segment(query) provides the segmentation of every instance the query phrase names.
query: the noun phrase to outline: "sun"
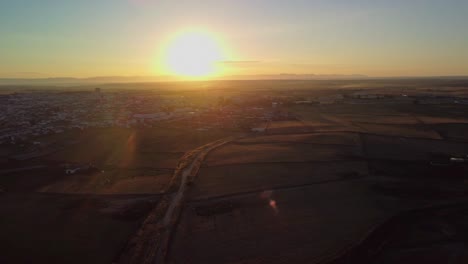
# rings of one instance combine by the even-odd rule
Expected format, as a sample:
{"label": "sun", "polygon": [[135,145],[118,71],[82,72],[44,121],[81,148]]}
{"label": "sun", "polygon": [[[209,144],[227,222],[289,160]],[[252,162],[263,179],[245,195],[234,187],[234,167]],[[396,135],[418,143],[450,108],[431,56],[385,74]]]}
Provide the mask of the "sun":
{"label": "sun", "polygon": [[176,35],[168,44],[164,52],[164,66],[169,73],[185,77],[200,78],[214,76],[219,72],[219,62],[225,58],[220,43],[212,34],[202,31],[188,31]]}

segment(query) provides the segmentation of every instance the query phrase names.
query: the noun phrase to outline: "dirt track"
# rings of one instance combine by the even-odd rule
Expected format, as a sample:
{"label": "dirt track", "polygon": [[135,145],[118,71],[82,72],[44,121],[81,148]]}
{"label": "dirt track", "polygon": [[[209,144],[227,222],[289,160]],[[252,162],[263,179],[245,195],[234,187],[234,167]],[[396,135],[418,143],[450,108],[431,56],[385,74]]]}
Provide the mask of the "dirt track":
{"label": "dirt track", "polygon": [[[226,143],[233,139],[225,139],[212,142],[198,148],[189,152],[180,159],[178,168],[173,175],[173,179],[163,200],[149,215],[138,232],[129,242],[126,249],[119,259],[119,263],[164,263],[169,242],[174,226],[177,222],[184,201],[184,197],[190,178],[197,174],[198,170],[206,155],[212,150]],[[169,191],[178,183],[178,189],[174,194]]]}

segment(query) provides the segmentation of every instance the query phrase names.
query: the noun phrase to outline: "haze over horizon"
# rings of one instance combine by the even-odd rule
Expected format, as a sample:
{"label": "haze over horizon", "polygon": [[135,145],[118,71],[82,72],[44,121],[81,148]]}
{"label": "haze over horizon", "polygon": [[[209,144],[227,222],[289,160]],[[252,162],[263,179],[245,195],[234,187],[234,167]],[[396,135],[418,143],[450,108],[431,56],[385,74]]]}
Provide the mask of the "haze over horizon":
{"label": "haze over horizon", "polygon": [[0,2],[0,59],[0,78],[27,78],[117,76],[152,76],[171,75],[213,79],[239,75],[311,74],[324,75],[330,74],[345,75],[359,74],[375,77],[402,76],[468,76],[468,34],[465,27],[468,23],[468,2],[459,0],[439,1],[434,0],[410,2],[399,0],[389,2],[364,0],[354,1],[288,1],[229,1],[225,0],[191,1],[148,0],[94,1],[88,0],[69,2],[49,0],[39,1],[18,0]]}

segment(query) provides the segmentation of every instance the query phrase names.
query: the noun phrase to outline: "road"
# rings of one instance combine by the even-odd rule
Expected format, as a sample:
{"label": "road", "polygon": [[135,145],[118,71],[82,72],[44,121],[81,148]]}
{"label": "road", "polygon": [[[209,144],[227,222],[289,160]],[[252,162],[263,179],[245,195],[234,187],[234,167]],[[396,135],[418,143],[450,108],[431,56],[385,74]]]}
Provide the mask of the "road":
{"label": "road", "polygon": [[181,177],[181,183],[178,190],[172,197],[169,205],[163,220],[163,225],[167,228],[170,224],[172,219],[174,219],[175,208],[182,203],[182,199],[183,199],[186,188],[187,179],[191,173],[195,165],[199,160],[202,153],[198,153],[189,166],[184,170],[183,171]]}
{"label": "road", "polygon": [[233,139],[226,139],[213,142],[206,145],[207,147],[198,152],[191,162],[189,166],[184,169],[181,174],[181,181],[178,189],[176,193],[172,194],[168,207],[161,223],[162,226],[161,229],[162,230],[160,242],[156,252],[155,258],[153,259],[153,263],[164,263],[166,255],[169,245],[169,241],[173,230],[176,224],[181,210],[184,197],[187,186],[188,178],[192,173],[196,166],[210,151],[231,141]]}

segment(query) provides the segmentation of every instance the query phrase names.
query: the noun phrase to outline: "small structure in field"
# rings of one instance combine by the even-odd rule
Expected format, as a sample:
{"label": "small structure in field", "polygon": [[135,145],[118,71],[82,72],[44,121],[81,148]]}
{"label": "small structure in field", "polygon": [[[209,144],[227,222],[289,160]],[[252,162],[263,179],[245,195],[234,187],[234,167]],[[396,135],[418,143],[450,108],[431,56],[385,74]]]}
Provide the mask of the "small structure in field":
{"label": "small structure in field", "polygon": [[250,131],[255,132],[261,133],[265,132],[266,128],[264,127],[255,127],[250,129],[252,130]]}

